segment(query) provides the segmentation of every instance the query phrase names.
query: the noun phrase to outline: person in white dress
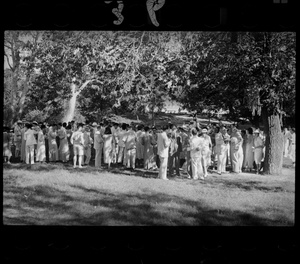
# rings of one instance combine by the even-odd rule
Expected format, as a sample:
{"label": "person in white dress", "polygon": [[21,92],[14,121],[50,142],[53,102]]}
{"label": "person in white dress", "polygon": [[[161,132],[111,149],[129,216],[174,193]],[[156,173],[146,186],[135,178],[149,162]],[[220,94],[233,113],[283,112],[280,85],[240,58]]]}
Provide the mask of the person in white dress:
{"label": "person in white dress", "polygon": [[104,152],[104,163],[108,164],[108,170],[109,168],[110,170],[112,161],[114,148],[115,144],[115,139],[112,133],[110,125],[109,127],[108,125],[105,129],[103,136],[104,142],[103,148]]}
{"label": "person in white dress", "polygon": [[232,163],[232,169],[233,173],[240,173],[242,172],[243,156],[243,148],[242,150],[243,139],[240,133],[235,126],[232,127],[231,140],[230,148]]}
{"label": "person in white dress", "polygon": [[284,128],[284,133],[283,131],[284,137],[284,157],[287,158],[289,154],[289,152],[290,142],[292,138],[292,134],[291,133],[290,128]]}
{"label": "person in white dress", "polygon": [[168,126],[164,125],[166,126],[163,126],[162,131],[161,133],[158,133],[157,141],[158,155],[160,160],[159,173],[159,178],[163,180],[168,180],[167,175],[167,169],[169,152],[169,148],[171,141],[168,137],[166,131],[168,130]]}
{"label": "person in white dress", "polygon": [[201,160],[204,173],[204,178],[207,177],[208,173],[207,172],[208,166],[210,165],[211,161],[211,156],[212,142],[210,137],[207,133],[209,132],[205,126],[203,129],[202,127],[200,138],[204,139],[203,140],[203,145],[201,151]]}
{"label": "person in white dress", "polygon": [[221,129],[216,133],[215,138],[216,145],[215,150],[217,157],[217,172],[220,176],[221,174],[222,173],[226,173],[226,163],[228,150],[229,146],[230,138],[229,133],[228,135],[227,130],[225,127],[221,127]]}
{"label": "person in white dress", "polygon": [[43,130],[45,127],[43,124],[41,127],[37,127],[38,136],[37,145],[37,150],[36,161],[38,162],[42,162],[44,163],[46,158],[46,154],[45,137],[43,131]]}
{"label": "person in white dress", "polygon": [[260,131],[259,130],[255,130],[254,133],[253,147],[254,155],[254,159],[256,166],[256,174],[258,174],[261,168],[261,163],[263,156],[263,149],[264,147],[263,140],[260,135]]}
{"label": "person in white dress", "polygon": [[253,134],[253,130],[251,127],[246,130],[245,146],[245,150],[243,166],[247,172],[251,172],[253,168],[254,157],[253,146],[253,138],[254,140]]}
{"label": "person in white dress", "polygon": [[202,161],[202,151],[204,147],[204,140],[203,138],[198,136],[198,132],[196,128],[192,128],[191,131],[192,136],[190,140],[190,154],[191,160],[192,174],[192,178],[195,180],[199,178],[203,180],[204,180],[204,177],[202,176],[203,172],[202,165],[201,159]]}
{"label": "person in white dress", "polygon": [[293,166],[295,166],[296,150],[296,135],[295,130],[293,127],[291,130],[291,137],[289,151],[289,156],[291,159],[293,163]]}

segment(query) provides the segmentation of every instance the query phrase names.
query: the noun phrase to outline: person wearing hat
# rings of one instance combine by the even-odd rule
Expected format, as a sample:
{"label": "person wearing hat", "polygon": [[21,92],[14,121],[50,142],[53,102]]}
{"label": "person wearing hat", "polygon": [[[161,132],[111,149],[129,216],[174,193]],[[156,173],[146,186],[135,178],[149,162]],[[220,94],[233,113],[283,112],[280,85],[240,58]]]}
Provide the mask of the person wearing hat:
{"label": "person wearing hat", "polygon": [[235,173],[240,173],[242,172],[243,156],[243,148],[242,150],[243,139],[241,135],[235,126],[232,126],[231,141],[230,147],[230,151],[232,162],[232,172]]}
{"label": "person wearing hat", "polygon": [[211,162],[211,154],[212,144],[210,136],[206,133],[208,133],[208,131],[206,127],[203,127],[201,133],[200,138],[204,139],[203,140],[203,145],[201,151],[201,156],[202,160],[201,161],[204,173],[204,177],[205,179],[208,175],[207,170]]}
{"label": "person wearing hat", "polygon": [[230,140],[230,136],[228,135],[226,127],[223,126],[216,134],[215,137],[216,147],[215,149],[217,157],[217,172],[220,176],[221,174],[222,173],[226,173],[226,163],[228,147]]}
{"label": "person wearing hat", "polygon": [[22,139],[22,134],[21,129],[22,121],[20,120],[18,120],[15,125],[14,128],[14,136],[15,152],[15,158],[19,158],[20,156],[21,147]]}
{"label": "person wearing hat", "polygon": [[260,135],[260,131],[257,129],[253,132],[254,134],[253,145],[254,157],[254,161],[256,165],[256,174],[258,174],[261,168],[261,163],[263,156],[263,151],[264,145],[263,140]]}

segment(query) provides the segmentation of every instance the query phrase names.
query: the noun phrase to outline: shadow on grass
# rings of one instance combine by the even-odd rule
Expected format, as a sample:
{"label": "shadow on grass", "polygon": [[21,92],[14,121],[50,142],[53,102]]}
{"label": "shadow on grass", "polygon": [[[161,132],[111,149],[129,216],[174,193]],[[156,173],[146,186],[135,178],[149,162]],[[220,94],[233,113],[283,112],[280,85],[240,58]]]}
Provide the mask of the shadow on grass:
{"label": "shadow on grass", "polygon": [[[200,201],[196,201],[172,195],[167,195],[163,193],[150,193],[146,190],[142,190],[138,193],[121,193],[115,194],[104,190],[94,189],[90,189],[80,186],[72,186],[72,191],[63,191],[53,188],[38,185],[33,188],[26,188],[22,189],[14,188],[10,188],[8,193],[6,189],[4,194],[3,217],[4,224],[47,225],[144,225],[189,225],[212,226],[232,225],[247,226],[294,225],[289,219],[281,217],[278,221],[266,217],[262,218],[256,213],[246,213],[241,211],[219,210],[212,209],[210,206]],[[6,200],[15,202],[5,202]]]}

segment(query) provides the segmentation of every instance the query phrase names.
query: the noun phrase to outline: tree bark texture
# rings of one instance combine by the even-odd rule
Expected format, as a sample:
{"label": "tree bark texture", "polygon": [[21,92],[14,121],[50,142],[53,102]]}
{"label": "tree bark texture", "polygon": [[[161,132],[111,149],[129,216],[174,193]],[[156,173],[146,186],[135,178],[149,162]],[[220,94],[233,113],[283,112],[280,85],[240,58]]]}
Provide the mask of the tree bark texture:
{"label": "tree bark texture", "polygon": [[281,130],[280,119],[279,115],[269,114],[266,108],[262,108],[262,115],[266,136],[266,143],[265,141],[266,146],[265,150],[264,167],[264,173],[272,175],[279,175],[282,173],[283,155],[283,150],[284,144],[283,139],[283,135]]}

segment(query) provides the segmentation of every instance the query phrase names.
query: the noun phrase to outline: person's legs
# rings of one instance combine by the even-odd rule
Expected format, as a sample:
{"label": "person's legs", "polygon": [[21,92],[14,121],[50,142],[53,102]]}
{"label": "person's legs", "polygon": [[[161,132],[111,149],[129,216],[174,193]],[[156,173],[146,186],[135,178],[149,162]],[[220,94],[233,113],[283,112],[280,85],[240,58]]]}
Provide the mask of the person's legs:
{"label": "person's legs", "polygon": [[77,146],[75,145],[73,145],[73,155],[74,153],[73,160],[73,167],[76,168],[77,159],[78,151]]}
{"label": "person's legs", "polygon": [[174,157],[174,153],[173,155],[169,155],[168,159],[168,163],[169,175],[172,176],[173,175],[173,171]]}
{"label": "person's legs", "polygon": [[161,157],[160,155],[160,161],[159,176],[160,178],[166,180],[167,178],[167,171],[168,161],[168,157]]}
{"label": "person's legs", "polygon": [[132,157],[132,164],[131,165],[134,170],[136,166],[135,162],[136,158],[136,149],[132,149],[131,153]]}
{"label": "person's legs", "polygon": [[239,168],[239,173],[243,172],[242,171],[242,169],[244,158],[243,150],[241,148],[238,153]]}
{"label": "person's legs", "polygon": [[222,153],[221,168],[221,173],[226,173],[226,165],[228,157],[227,154],[226,156],[227,150],[226,152]]}
{"label": "person's legs", "polygon": [[30,146],[29,150],[30,152],[30,163],[33,164],[34,164],[34,150],[35,152],[34,146]]}
{"label": "person's legs", "polygon": [[223,161],[224,159],[225,153],[220,151],[220,152],[217,153],[217,173],[220,174],[221,174],[223,165]]}
{"label": "person's legs", "polygon": [[198,175],[197,175],[198,173],[197,168],[198,170],[197,162],[197,158],[195,157],[191,157],[191,163],[192,175],[193,179],[198,179]]}
{"label": "person's legs", "polygon": [[207,174],[207,153],[205,153],[202,157],[200,161],[201,161],[202,165],[201,163],[202,166],[200,166],[204,169],[203,170],[204,177],[207,177],[208,172]]}
{"label": "person's legs", "polygon": [[25,150],[26,158],[26,164],[29,164],[29,158],[31,153],[30,152],[30,146],[26,146]]}
{"label": "person's legs", "polygon": [[179,176],[180,176],[180,169],[179,171],[180,165],[180,152],[176,152],[175,155],[175,163],[176,175]]}
{"label": "person's legs", "polygon": [[232,163],[232,171],[236,173],[239,173],[239,165],[238,154],[238,150],[233,150],[231,151]]}
{"label": "person's legs", "polygon": [[96,149],[95,152],[96,150],[95,161],[95,167],[100,167],[101,166],[101,162],[100,149]]}

